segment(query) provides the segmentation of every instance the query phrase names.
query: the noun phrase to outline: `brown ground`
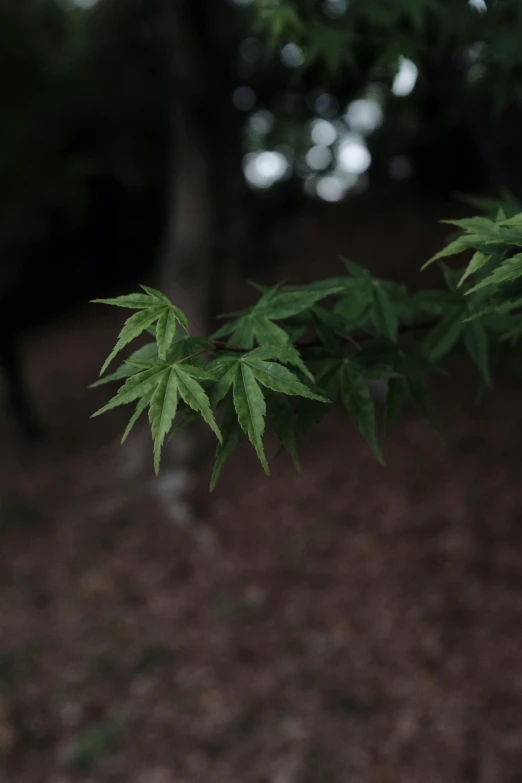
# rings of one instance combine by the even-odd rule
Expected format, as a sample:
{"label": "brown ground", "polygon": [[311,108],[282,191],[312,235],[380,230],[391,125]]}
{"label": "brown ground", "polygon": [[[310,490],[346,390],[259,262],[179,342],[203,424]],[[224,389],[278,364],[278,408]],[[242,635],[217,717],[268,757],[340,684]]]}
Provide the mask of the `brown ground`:
{"label": "brown ground", "polygon": [[[386,469],[379,468],[339,411],[304,443],[302,476],[283,457],[267,481],[248,448],[232,459],[200,522],[187,520],[180,490],[187,483],[178,458],[171,454],[160,482],[151,478],[148,434],[139,428],[123,448],[119,447],[120,416],[87,419],[105,393],[84,392],[112,342],[120,314],[83,313],[40,333],[26,344],[32,379],[51,438],[31,450],[18,442],[8,419],[0,419],[0,747],[3,757],[0,780],[10,783],[333,783],[516,783],[522,780],[522,517],[520,388],[501,380],[479,413],[471,407],[474,373],[459,369],[438,391],[449,444],[448,455],[414,414],[406,417],[391,439]],[[205,498],[208,475],[201,475],[201,497]]]}

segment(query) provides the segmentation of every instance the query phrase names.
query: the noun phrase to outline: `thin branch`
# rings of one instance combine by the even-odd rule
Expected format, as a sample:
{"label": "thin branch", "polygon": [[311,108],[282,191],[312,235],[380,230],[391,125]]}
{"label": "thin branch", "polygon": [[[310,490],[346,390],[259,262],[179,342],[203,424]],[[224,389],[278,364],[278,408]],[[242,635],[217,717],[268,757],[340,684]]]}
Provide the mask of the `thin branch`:
{"label": "thin branch", "polygon": [[[220,340],[209,339],[209,342],[216,352],[223,351],[228,351],[236,353],[248,353],[251,349],[224,341]],[[429,329],[433,327],[438,323],[438,319],[432,319],[430,320],[417,323],[404,325],[399,328],[399,336],[415,331],[421,331]],[[360,332],[352,336],[348,336],[342,339],[358,348],[357,343],[372,339],[379,336],[368,332]],[[323,343],[314,339],[313,341],[299,342],[294,345],[295,348],[300,349],[324,347]]]}

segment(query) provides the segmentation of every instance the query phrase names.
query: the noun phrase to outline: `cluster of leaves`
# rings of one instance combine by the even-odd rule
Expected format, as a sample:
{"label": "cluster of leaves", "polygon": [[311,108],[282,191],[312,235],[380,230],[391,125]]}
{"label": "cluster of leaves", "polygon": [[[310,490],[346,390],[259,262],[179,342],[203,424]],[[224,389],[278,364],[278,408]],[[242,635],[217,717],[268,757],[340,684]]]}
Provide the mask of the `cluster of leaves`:
{"label": "cluster of leaves", "polygon": [[[421,415],[438,431],[426,381],[430,374],[444,371],[439,363],[453,350],[465,350],[478,369],[483,387],[490,386],[492,357],[499,353],[492,349],[507,341],[516,342],[522,333],[522,292],[516,292],[522,273],[522,214],[507,216],[501,208],[496,215],[448,222],[460,231],[429,263],[467,251],[472,255],[467,265],[457,269],[440,262],[446,287],[409,293],[404,285],[374,277],[368,270],[346,259],[344,275],[297,287],[279,285],[269,288],[255,285],[261,296],[254,306],[228,316],[224,326],[209,338],[191,336],[185,315],[160,292],[143,285],[143,293],[96,301],[136,310],[125,323],[115,347],[102,367],[102,375],[113,359],[130,341],[145,333],[155,338],[131,354],[116,371],[93,384],[124,381],[115,395],[95,416],[124,404],[137,404],[122,440],[147,408],[154,444],[154,467],[158,471],[164,441],[201,417],[212,430],[218,441],[212,488],[229,456],[243,439],[251,442],[267,475],[269,471],[264,442],[267,425],[282,449],[288,451],[299,469],[297,439],[323,417],[333,405],[340,404],[381,463],[383,439],[407,398],[411,399]],[[369,387],[375,378],[386,382],[386,402],[379,410]]]}
{"label": "cluster of leaves", "polygon": [[463,271],[457,283],[457,289],[461,288],[468,279],[473,281],[473,285],[466,290],[470,313],[465,321],[472,324],[478,321],[484,329],[484,316],[493,316],[490,326],[495,324],[502,340],[517,339],[522,333],[522,322],[519,317],[522,306],[522,294],[519,280],[522,276],[522,212],[507,218],[502,206],[498,211],[495,219],[488,217],[475,217],[447,222],[460,228],[463,232],[430,260],[428,264],[443,257],[459,254],[468,251],[474,251],[471,259]]}
{"label": "cluster of leaves", "polygon": [[391,76],[401,54],[411,59],[421,68],[425,60],[446,58],[449,51],[459,52],[459,59],[467,68],[467,84],[470,94],[481,95],[492,116],[500,116],[522,100],[519,72],[522,62],[519,41],[522,28],[522,6],[518,0],[488,0],[472,2],[449,0],[350,0],[349,4],[331,0],[254,0],[254,25],[271,49],[276,49],[291,41],[302,49],[304,69],[320,65],[333,77],[364,71],[368,48],[375,51],[375,77],[380,81],[386,72]]}
{"label": "cluster of leaves", "polygon": [[466,3],[458,4],[444,0],[395,0],[391,3],[380,0],[352,0],[348,6],[334,1],[329,2],[285,0],[276,3],[270,0],[256,0],[254,4],[254,24],[272,50],[290,41],[299,45],[303,51],[305,68],[321,62],[333,74],[340,72],[346,66],[352,69],[358,67],[353,52],[354,47],[370,35],[372,39],[380,43],[382,52],[381,63],[391,62],[400,54],[418,47],[419,42],[415,37],[429,30],[433,47],[435,37],[441,46],[446,44],[449,37],[459,35],[466,37],[477,33],[477,28],[480,24],[480,16],[472,6]]}

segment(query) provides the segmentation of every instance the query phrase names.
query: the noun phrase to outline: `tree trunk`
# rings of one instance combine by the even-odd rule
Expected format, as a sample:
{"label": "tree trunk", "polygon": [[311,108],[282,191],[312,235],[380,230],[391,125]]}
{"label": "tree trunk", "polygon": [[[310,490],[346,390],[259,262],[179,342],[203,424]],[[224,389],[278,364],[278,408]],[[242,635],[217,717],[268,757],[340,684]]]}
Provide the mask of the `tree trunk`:
{"label": "tree trunk", "polygon": [[[209,334],[215,327],[215,318],[224,308],[225,285],[234,253],[235,229],[241,202],[241,190],[244,185],[241,167],[242,146],[241,141],[242,119],[232,105],[233,80],[229,71],[230,52],[223,49],[219,37],[227,22],[224,0],[161,0],[164,42],[170,78],[171,160],[165,239],[158,270],[159,286],[188,316],[192,334]],[[213,447],[207,428],[198,424],[189,429],[181,454],[177,454],[174,440],[165,464],[168,472],[181,462],[195,475]]]}
{"label": "tree trunk", "polygon": [[236,239],[235,232],[241,205],[241,194],[244,183],[241,168],[242,144],[242,118],[232,106],[233,77],[230,72],[231,52],[221,43],[220,36],[229,21],[224,0],[163,0],[164,38],[170,77],[171,156],[170,187],[166,233],[160,265],[159,276],[164,289],[187,314],[195,331],[200,333],[212,327],[216,315],[222,310],[224,285]]}
{"label": "tree trunk", "polygon": [[201,120],[207,89],[206,57],[197,34],[192,25],[187,0],[162,0],[162,14],[164,41],[169,77],[170,93],[168,97],[171,127],[170,174],[165,237],[158,270],[159,284],[178,306],[184,310],[195,333],[201,333],[204,327],[203,318],[204,286],[209,273],[213,240],[212,193],[212,165],[205,127]]}
{"label": "tree trunk", "polygon": [[168,200],[168,212],[164,246],[160,263],[160,288],[187,314],[192,332],[203,335],[206,326],[205,305],[207,282],[211,273],[213,245],[215,241],[212,196],[212,165],[204,136],[195,125],[187,108],[180,103],[173,111],[173,117],[170,189]]}

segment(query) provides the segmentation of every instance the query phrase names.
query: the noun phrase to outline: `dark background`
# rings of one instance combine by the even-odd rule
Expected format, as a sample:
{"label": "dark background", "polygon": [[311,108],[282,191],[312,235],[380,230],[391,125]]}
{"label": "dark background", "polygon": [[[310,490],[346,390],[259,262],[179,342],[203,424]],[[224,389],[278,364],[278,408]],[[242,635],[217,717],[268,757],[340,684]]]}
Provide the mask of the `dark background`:
{"label": "dark background", "polygon": [[[522,197],[520,10],[517,3],[437,2],[418,21],[410,3],[302,3],[310,38],[278,40],[272,49],[250,2],[159,0],[101,0],[76,4],[54,0],[5,0],[0,5],[0,389],[5,401],[0,420],[0,780],[69,781],[316,783],[339,781],[517,783],[522,767],[520,593],[521,585],[520,386],[503,376],[479,409],[470,404],[477,383],[473,369],[457,361],[435,390],[448,440],[448,454],[411,412],[392,436],[385,470],[376,465],[346,421],[336,413],[303,443],[303,475],[281,458],[267,481],[247,448],[232,458],[214,495],[207,495],[210,460],[192,470],[190,438],[170,443],[160,478],[153,479],[150,436],[145,425],[119,447],[126,412],[88,418],[108,397],[107,387],[88,391],[120,328],[123,315],[88,300],[131,290],[140,282],[158,285],[187,311],[197,332],[213,328],[216,315],[253,300],[245,280],[304,282],[337,273],[340,253],[415,288],[435,282],[438,273],[418,271],[448,236],[440,220],[474,213],[467,197],[500,199],[513,211]],[[351,45],[322,44],[317,19],[333,34],[349,30]]]}

